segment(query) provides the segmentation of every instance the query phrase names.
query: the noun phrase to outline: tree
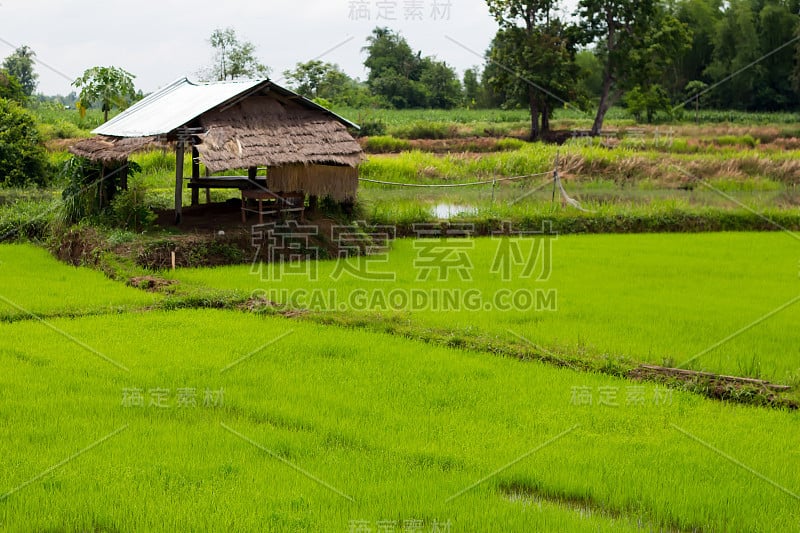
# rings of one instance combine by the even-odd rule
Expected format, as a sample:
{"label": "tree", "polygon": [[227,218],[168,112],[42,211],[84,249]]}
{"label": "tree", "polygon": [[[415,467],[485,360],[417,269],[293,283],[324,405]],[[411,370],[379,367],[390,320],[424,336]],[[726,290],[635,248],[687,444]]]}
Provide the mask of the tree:
{"label": "tree", "polygon": [[699,124],[699,112],[700,102],[708,88],[708,84],[700,80],[693,80],[686,84],[685,91],[690,100],[694,101],[695,109],[695,122]]}
{"label": "tree", "polygon": [[599,56],[603,65],[602,85],[598,110],[591,131],[592,135],[600,135],[607,111],[621,96],[625,89],[638,85],[649,85],[659,78],[664,69],[690,45],[691,35],[685,25],[679,21],[659,2],[635,0],[579,0],[579,14],[584,42],[596,42]]}
{"label": "tree", "polygon": [[25,104],[27,97],[19,81],[5,70],[0,70],[0,98],[14,101],[21,104]]}
{"label": "tree", "polygon": [[675,16],[690,28],[692,33],[692,43],[690,48],[676,60],[674,79],[670,80],[672,90],[677,96],[686,85],[692,81],[708,82],[712,80],[705,74],[705,70],[713,59],[714,49],[714,41],[717,27],[723,16],[723,0],[680,0],[675,8]]}
{"label": "tree", "polygon": [[27,46],[21,46],[5,59],[3,63],[2,68],[18,80],[26,96],[31,96],[35,90],[37,85],[38,75],[34,71],[34,59],[37,54]]}
{"label": "tree", "polygon": [[108,114],[112,108],[124,109],[128,107],[136,97],[133,80],[135,76],[121,68],[110,66],[112,67],[94,67],[85,71],[83,75],[71,84],[80,91],[78,101],[76,105],[83,116],[88,108],[95,103],[99,103],[104,113],[104,121],[108,121]]}
{"label": "tree", "polygon": [[567,100],[573,97],[578,71],[574,61],[576,49],[573,30],[554,15],[559,2],[552,0],[486,0],[490,11],[500,26],[490,51],[490,60],[501,68],[496,69],[490,81],[498,91],[505,91],[507,101],[527,105],[531,113],[530,139],[536,139],[549,130],[549,119],[552,111],[560,100]]}
{"label": "tree", "polygon": [[241,78],[265,78],[269,76],[270,69],[258,61],[255,56],[255,45],[248,41],[240,41],[233,28],[215,29],[208,40],[215,52],[214,62],[210,74],[212,78],[218,81],[233,80]]}
{"label": "tree", "polygon": [[429,57],[422,59],[422,71],[420,77],[420,82],[425,88],[428,94],[427,101],[427,106],[438,109],[451,109],[459,105],[463,99],[463,93],[461,84],[457,76],[455,71],[444,62],[437,61]]}
{"label": "tree", "polygon": [[364,64],[369,71],[367,83],[374,94],[380,96],[390,105],[398,109],[409,108],[421,108],[426,107],[428,94],[420,79],[422,72],[422,60],[421,53],[414,53],[405,38],[387,28],[375,28],[372,33],[367,39],[367,46],[361,50],[367,52],[367,57]]}
{"label": "tree", "polygon": [[464,94],[465,103],[468,108],[475,108],[480,106],[481,100],[481,88],[477,66],[476,67],[465,70],[463,78]]}
{"label": "tree", "polygon": [[652,123],[657,113],[662,112],[671,116],[672,105],[665,89],[660,84],[651,84],[647,89],[643,89],[638,85],[626,93],[624,99],[629,111],[639,123],[645,117],[648,124]]}
{"label": "tree", "polygon": [[337,65],[315,60],[304,63],[297,63],[293,70],[284,71],[283,75],[289,82],[291,88],[296,92],[310,99],[316,99],[329,102],[330,104],[360,108],[371,107],[376,103],[375,99],[364,84],[351,78]]}
{"label": "tree", "polygon": [[0,98],[0,185],[15,186],[22,186],[30,184],[45,185],[47,178],[48,166],[46,152],[40,141],[39,134],[36,122],[32,115],[16,102]]}

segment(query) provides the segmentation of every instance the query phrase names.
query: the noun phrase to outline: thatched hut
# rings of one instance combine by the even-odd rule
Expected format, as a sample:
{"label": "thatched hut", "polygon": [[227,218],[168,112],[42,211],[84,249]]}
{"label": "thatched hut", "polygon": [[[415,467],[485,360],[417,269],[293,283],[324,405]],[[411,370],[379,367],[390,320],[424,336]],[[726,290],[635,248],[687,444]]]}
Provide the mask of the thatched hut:
{"label": "thatched hut", "polygon": [[[244,190],[261,190],[280,199],[284,192],[311,198],[329,197],[342,203],[355,200],[358,183],[358,165],[364,159],[363,151],[348,130],[358,126],[309,100],[268,80],[207,83],[194,83],[182,78],[146,98],[95,130],[96,137],[79,142],[70,149],[73,154],[114,166],[123,165],[131,154],[165,143],[175,146],[177,156],[175,198],[176,222],[180,222],[184,184],[183,159],[186,148],[192,151],[192,175],[186,184],[192,191],[192,205],[199,204],[199,189],[236,188]],[[247,168],[247,176],[213,178],[212,173]],[[258,168],[265,168],[265,175],[259,176]],[[206,168],[205,175],[201,176],[201,164]]]}

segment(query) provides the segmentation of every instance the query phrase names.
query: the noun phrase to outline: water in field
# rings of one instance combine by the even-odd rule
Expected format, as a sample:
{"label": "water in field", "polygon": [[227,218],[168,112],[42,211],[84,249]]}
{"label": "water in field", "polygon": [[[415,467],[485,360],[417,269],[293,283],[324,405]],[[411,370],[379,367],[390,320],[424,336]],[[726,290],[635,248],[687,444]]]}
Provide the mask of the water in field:
{"label": "water in field", "polygon": [[438,204],[433,207],[433,214],[437,219],[444,220],[448,220],[462,214],[477,214],[477,208],[473,206],[469,206],[443,203],[444,204]]}

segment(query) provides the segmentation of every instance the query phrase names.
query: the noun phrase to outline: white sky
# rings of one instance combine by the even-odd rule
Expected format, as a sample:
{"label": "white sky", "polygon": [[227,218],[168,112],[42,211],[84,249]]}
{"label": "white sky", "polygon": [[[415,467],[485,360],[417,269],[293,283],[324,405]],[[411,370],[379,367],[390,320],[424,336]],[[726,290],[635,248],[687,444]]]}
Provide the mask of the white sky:
{"label": "white sky", "polygon": [[[185,75],[195,79],[198,71],[212,62],[212,51],[207,39],[215,28],[234,27],[239,37],[255,43],[257,58],[272,69],[272,79],[280,83],[282,72],[300,62],[316,58],[339,64],[350,76],[366,78],[361,49],[372,29],[379,24],[402,32],[414,49],[448,62],[460,71],[483,62],[481,58],[497,29],[484,0],[178,0],[141,0],[120,5],[112,0],[0,0],[0,59],[14,51],[3,40],[16,46],[27,44],[37,53],[37,58],[64,75],[58,75],[40,64],[35,68],[40,77],[38,91],[49,95],[70,93],[70,81],[92,66],[118,66],[134,74],[137,88],[149,93]],[[370,20],[356,18],[350,9],[360,2],[370,15]],[[381,6],[394,7],[394,21],[379,17]],[[405,9],[419,5],[418,15],[411,17]],[[382,15],[392,17],[391,11],[384,11]]]}

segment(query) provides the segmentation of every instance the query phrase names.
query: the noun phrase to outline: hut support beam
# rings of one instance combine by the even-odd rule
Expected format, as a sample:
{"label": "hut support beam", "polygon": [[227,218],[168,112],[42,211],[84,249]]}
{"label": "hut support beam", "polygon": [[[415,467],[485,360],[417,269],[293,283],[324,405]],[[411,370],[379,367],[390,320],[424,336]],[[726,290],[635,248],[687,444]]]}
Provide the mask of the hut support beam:
{"label": "hut support beam", "polygon": [[175,196],[175,224],[178,225],[181,223],[182,213],[183,191],[183,174],[184,166],[185,144],[184,140],[179,139],[177,143],[176,160],[176,173]]}
{"label": "hut support beam", "polygon": [[[200,172],[199,153],[196,147],[193,144],[192,149],[192,182],[197,183],[200,177]],[[191,205],[195,206],[199,205],[199,188],[193,187],[191,190]]]}

